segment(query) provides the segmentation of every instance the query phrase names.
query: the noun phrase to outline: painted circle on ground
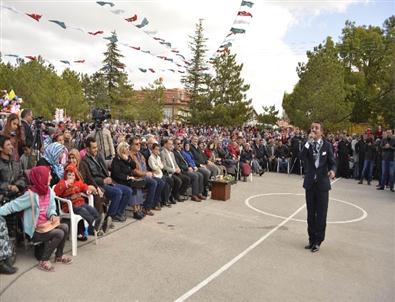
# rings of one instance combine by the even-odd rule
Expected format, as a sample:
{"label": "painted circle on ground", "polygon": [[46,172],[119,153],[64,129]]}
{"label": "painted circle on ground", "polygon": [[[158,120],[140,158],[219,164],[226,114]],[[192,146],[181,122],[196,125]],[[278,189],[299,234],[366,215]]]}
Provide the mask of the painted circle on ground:
{"label": "painted circle on ground", "polygon": [[[279,196],[283,195],[288,196],[286,195],[293,196],[303,196],[306,194],[286,193],[266,193],[264,194],[259,194],[248,197],[245,201],[245,205],[251,209],[259,213],[263,214],[267,216],[283,219],[287,219],[287,217],[266,212],[259,209],[258,209],[250,204],[251,200],[259,197],[272,196]],[[361,216],[357,218],[349,220],[337,221],[327,221],[327,224],[343,224],[361,221],[361,220],[365,219],[368,215],[366,211],[362,208],[350,202],[334,198],[329,198],[329,200],[333,200],[353,207],[357,209],[362,212]],[[300,222],[302,222],[306,223],[308,221],[300,219],[293,218],[289,220]]]}

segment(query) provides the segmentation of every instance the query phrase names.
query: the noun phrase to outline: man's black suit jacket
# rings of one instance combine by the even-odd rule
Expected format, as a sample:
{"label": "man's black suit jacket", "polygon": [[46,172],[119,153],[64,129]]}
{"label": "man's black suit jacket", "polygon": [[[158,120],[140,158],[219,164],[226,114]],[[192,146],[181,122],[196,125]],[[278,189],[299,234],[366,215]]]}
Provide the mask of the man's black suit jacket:
{"label": "man's black suit jacket", "polygon": [[328,172],[331,170],[336,172],[336,164],[333,152],[332,145],[327,141],[323,140],[323,144],[320,150],[319,155],[319,165],[317,169],[315,165],[315,160],[313,154],[313,146],[311,143],[308,149],[304,146],[300,154],[300,158],[304,161],[305,169],[305,174],[303,186],[308,191],[316,182],[320,191],[329,191],[331,188]]}
{"label": "man's black suit jacket", "polygon": [[179,151],[174,150],[173,152],[176,160],[177,164],[182,171],[184,172],[188,171],[188,164],[185,160],[182,155]]}

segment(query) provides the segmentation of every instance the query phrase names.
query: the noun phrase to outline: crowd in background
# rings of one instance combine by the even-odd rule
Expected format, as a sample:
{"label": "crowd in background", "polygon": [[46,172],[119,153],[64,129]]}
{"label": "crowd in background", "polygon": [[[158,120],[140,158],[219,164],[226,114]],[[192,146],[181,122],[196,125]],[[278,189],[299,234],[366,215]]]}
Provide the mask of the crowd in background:
{"label": "crowd in background", "polygon": [[[72,259],[63,255],[64,242],[68,232],[68,225],[56,220],[60,210],[68,212],[67,204],[61,205],[61,209],[56,209],[55,196],[71,199],[74,213],[82,216],[88,224],[88,229],[82,223],[78,233],[78,240],[87,240],[88,234],[98,237],[114,226],[114,222],[123,223],[129,216],[139,220],[161,209],[189,199],[198,203],[208,198],[212,179],[222,179],[227,175],[232,175],[235,181],[246,181],[251,172],[260,175],[271,172],[303,174],[303,162],[298,158],[307,138],[307,133],[294,127],[263,129],[251,126],[242,128],[204,127],[191,127],[176,123],[151,125],[145,123],[107,122],[98,119],[88,124],[77,121],[50,123],[35,119],[31,110],[25,109],[20,116],[11,113],[6,119],[0,120],[0,215],[5,216],[8,223],[0,216],[0,273],[12,273],[16,270],[10,262],[11,253],[8,232],[13,233],[12,221],[22,218],[14,213],[23,211],[22,228],[32,241],[44,243],[37,257],[39,261],[38,268],[47,271],[55,270],[49,259],[56,249],[55,262],[70,264]],[[344,132],[327,134],[326,139],[331,142],[338,165],[336,177],[355,178],[361,185],[366,178],[368,186],[377,179],[377,189],[394,191],[395,163],[395,137],[392,130],[379,127],[373,131],[368,129],[361,136]],[[56,225],[47,232],[40,232],[38,228],[47,224]],[[94,205],[87,204],[85,194],[93,194]]]}

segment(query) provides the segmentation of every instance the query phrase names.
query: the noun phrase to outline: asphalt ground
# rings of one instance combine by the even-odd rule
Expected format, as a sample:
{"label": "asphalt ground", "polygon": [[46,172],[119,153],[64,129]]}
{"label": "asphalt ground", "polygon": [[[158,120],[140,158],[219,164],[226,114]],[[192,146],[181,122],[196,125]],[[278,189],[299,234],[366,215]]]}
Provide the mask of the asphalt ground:
{"label": "asphalt ground", "polygon": [[[314,254],[304,249],[307,239],[306,213],[302,177],[294,175],[267,173],[260,177],[255,175],[252,182],[240,182],[232,186],[231,199],[225,202],[221,201],[207,200],[200,203],[189,201],[175,205],[141,221],[129,219],[100,240],[97,246],[91,241],[80,246],[72,265],[56,264],[54,273],[47,273],[37,269],[32,249],[19,251],[17,259],[18,274],[10,276],[0,275],[0,301],[113,301],[343,301],[395,301],[395,221],[394,216],[395,194],[389,191],[376,191],[374,186],[358,185],[355,180],[339,179],[334,183],[330,196],[326,237],[319,252]],[[70,252],[69,241],[65,249]]]}

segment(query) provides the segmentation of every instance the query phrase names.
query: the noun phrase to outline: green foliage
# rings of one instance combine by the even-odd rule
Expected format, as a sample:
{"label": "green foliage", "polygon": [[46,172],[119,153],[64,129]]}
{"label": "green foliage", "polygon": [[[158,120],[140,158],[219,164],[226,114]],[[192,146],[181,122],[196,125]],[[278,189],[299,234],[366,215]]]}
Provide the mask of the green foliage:
{"label": "green foliage", "polygon": [[142,90],[144,94],[144,98],[142,102],[138,104],[137,109],[137,113],[140,120],[146,121],[150,123],[157,123],[163,121],[163,110],[165,98],[165,87],[164,87],[161,79],[158,79],[152,84]]}
{"label": "green foliage", "polygon": [[[91,107],[104,107],[111,108],[112,112],[112,117],[116,119],[123,119],[135,117],[135,110],[129,107],[130,100],[133,99],[133,87],[128,82],[128,76],[124,69],[125,65],[120,61],[123,56],[120,52],[114,39],[107,44],[107,49],[104,53],[103,67],[91,76],[83,75],[81,80],[83,84],[85,97],[88,101]],[[116,33],[112,32],[113,37],[117,37]]]}
{"label": "green foliage", "polygon": [[293,93],[284,97],[283,106],[292,123],[299,127],[307,129],[313,121],[322,121],[328,130],[342,129],[347,123],[339,119],[350,114],[351,110],[350,104],[346,102],[346,98],[344,73],[344,69],[341,63],[337,57],[337,53],[332,40],[328,38],[325,45],[320,45],[314,49],[314,51],[308,53],[308,62],[305,64],[300,64],[297,70],[300,79],[298,83],[295,87]]}
{"label": "green foliage", "polygon": [[15,92],[24,99],[23,108],[32,108],[36,116],[43,116],[48,119],[53,119],[56,108],[61,108],[65,109],[67,115],[77,118],[84,118],[88,112],[88,104],[85,102],[78,74],[68,69],[65,70],[61,76],[57,75],[52,65],[45,66],[41,57],[36,61],[26,62],[23,60],[18,60],[16,66],[0,62],[0,88],[9,90],[14,89]]}
{"label": "green foliage", "polygon": [[278,114],[279,114],[279,110],[276,110],[274,105],[270,106],[262,106],[263,110],[263,113],[259,114],[257,119],[259,123],[273,125],[275,125],[279,119]]}
{"label": "green foliage", "polygon": [[384,122],[385,126],[395,127],[395,16],[390,16],[384,23],[382,28],[375,26],[356,26],[354,22],[347,21],[340,37],[340,42],[335,46],[329,37],[325,46],[320,45],[312,52],[308,52],[308,62],[304,64],[299,63],[297,70],[300,79],[291,94],[284,94],[283,107],[287,115],[294,124],[301,127],[308,127],[310,122],[315,119],[322,120],[330,130],[342,128],[350,122],[379,123]]}
{"label": "green foliage", "polygon": [[212,111],[213,113],[211,123],[226,126],[241,126],[249,120],[252,113],[251,100],[247,100],[246,92],[248,91],[250,86],[244,83],[244,80],[241,75],[243,64],[238,65],[236,61],[236,55],[226,51],[214,60],[215,77],[210,80],[209,87],[209,99],[212,103]]}
{"label": "green foliage", "polygon": [[202,19],[200,19],[198,24],[196,24],[195,36],[190,38],[189,47],[192,53],[191,63],[186,70],[186,74],[182,79],[182,81],[190,99],[190,103],[188,111],[187,119],[186,121],[192,124],[205,124],[209,122],[207,117],[211,116],[211,108],[210,103],[207,99],[207,89],[210,76],[206,73],[207,67],[205,61],[205,56],[207,51],[206,44],[207,39],[203,36],[204,27],[203,29]]}
{"label": "green foliage", "polygon": [[[387,107],[385,111],[380,101],[384,93],[388,93],[388,88],[383,90],[383,86],[387,86],[390,71],[394,56],[393,49],[394,51],[393,43],[384,34],[384,30],[376,26],[356,26],[354,22],[347,21],[345,27],[342,32],[341,40],[338,46],[339,54],[342,60],[346,73],[346,77],[348,85],[347,94],[347,99],[354,105],[351,117],[351,121],[356,122],[377,122],[378,118],[389,108]],[[389,21],[387,31],[390,32],[392,24]]]}

